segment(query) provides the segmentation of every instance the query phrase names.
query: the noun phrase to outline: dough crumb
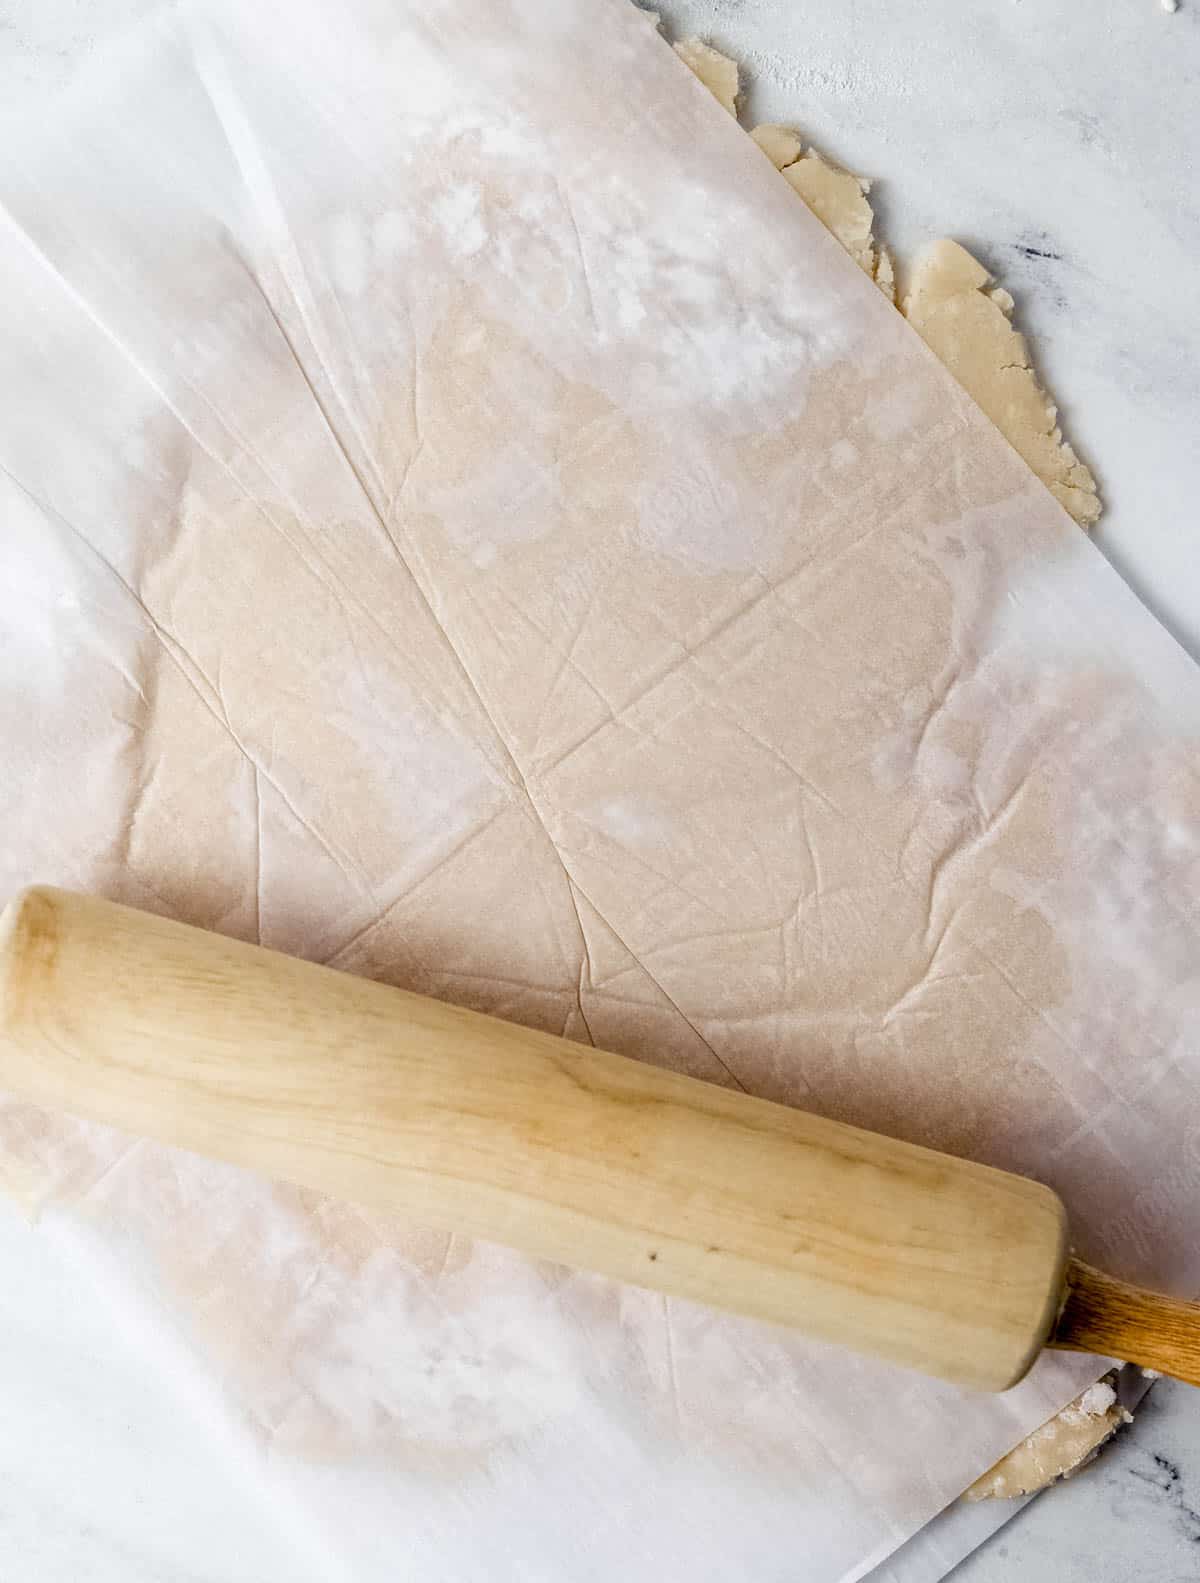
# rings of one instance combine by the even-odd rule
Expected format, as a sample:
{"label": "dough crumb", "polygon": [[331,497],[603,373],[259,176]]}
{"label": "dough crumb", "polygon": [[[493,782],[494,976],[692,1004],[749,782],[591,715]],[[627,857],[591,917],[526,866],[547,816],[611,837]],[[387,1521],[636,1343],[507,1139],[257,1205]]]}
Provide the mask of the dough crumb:
{"label": "dough crumb", "polygon": [[874,242],[874,214],[868,199],[870,182],[827,161],[814,147],[806,150],[799,136],[792,129],[767,123],[751,129],[751,137],[817,217],[850,254],[856,263],[872,278],[891,302],[895,299],[894,267],[889,253]]}
{"label": "dough crumb", "polygon": [[698,38],[689,38],[673,44],[674,50],[699,80],[731,115],[737,116],[737,97],[739,89],[739,70],[736,63]]}
{"label": "dough crumb", "polygon": [[1071,515],[1085,529],[1100,517],[1101,506],[1094,477],[1064,438],[1057,422],[1057,410],[1032,366],[1026,341],[1010,322],[1014,304],[1010,293],[993,285],[991,274],[969,253],[955,242],[944,240],[931,244],[918,256],[901,310],[934,352]]}
{"label": "dough crumb", "polygon": [[1132,1421],[1132,1415],[1118,1403],[1112,1374],[1091,1386],[1053,1418],[1019,1444],[971,1486],[962,1497],[968,1501],[1013,1498],[1038,1491],[1060,1478],[1068,1477],[1092,1459],[1121,1426]]}

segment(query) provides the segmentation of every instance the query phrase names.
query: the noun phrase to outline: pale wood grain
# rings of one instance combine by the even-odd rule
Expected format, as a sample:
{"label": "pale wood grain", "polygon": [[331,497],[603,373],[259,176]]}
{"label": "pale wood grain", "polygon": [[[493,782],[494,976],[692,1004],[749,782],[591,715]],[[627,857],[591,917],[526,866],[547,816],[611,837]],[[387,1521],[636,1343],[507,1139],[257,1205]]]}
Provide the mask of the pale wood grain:
{"label": "pale wood grain", "polygon": [[271,1174],[341,1198],[408,1211],[423,1221],[501,1241],[532,1254],[774,1322],[982,1389],[1002,1389],[1022,1376],[1045,1341],[1060,1307],[1066,1251],[1066,1215],[1056,1195],[1042,1185],[99,900],[38,887],[20,894],[0,919],[0,1085],[29,1099]]}

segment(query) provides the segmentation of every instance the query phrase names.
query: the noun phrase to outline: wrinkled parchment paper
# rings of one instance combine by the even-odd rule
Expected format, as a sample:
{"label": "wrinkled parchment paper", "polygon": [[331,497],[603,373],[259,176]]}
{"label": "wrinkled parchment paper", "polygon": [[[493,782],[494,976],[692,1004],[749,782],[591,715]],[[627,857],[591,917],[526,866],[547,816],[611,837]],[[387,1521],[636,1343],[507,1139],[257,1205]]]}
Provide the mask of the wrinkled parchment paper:
{"label": "wrinkled parchment paper", "polygon": [[[232,7],[173,7],[0,157],[3,502],[0,881],[71,884],[1035,1175],[1067,1197],[1083,1255],[1183,1291],[1198,1284],[1196,1062],[1200,679],[891,308],[624,0],[559,3]],[[1097,1372],[1086,1358],[1052,1357],[1004,1398],[976,1398],[761,1327],[277,1188],[249,1176],[10,1105],[0,1115],[5,1185],[89,1223],[125,1280],[186,1337],[196,1366],[260,1461],[264,1496],[303,1516],[317,1575],[447,1577],[859,1577]]]}

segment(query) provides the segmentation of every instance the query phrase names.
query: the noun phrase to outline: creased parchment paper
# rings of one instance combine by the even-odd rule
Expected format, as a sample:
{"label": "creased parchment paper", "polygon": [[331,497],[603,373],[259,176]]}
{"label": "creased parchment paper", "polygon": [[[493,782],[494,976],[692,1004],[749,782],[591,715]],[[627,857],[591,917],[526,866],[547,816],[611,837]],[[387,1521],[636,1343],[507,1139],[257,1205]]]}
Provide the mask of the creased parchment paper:
{"label": "creased parchment paper", "polygon": [[[1071,516],[1084,527],[1093,527],[1103,512],[1094,477],[1061,432],[1057,407],[1037,377],[1025,338],[1011,323],[1015,300],[964,247],[946,238],[926,245],[915,260],[907,290],[897,301],[895,259],[875,238],[870,182],[828,161],[789,126],[767,123],[749,127],[749,135],[823,224],[893,302]],[[674,44],[675,51],[728,113],[738,115],[739,73],[736,62],[694,37]]]}
{"label": "creased parchment paper", "polygon": [[[1011,324],[1015,301],[965,249],[949,239],[926,245],[917,259],[907,293],[897,302],[895,263],[889,250],[875,241],[870,182],[826,161],[814,147],[808,149],[792,126],[768,123],[750,127],[749,134],[807,205],[907,319],[1042,482],[1081,526],[1092,527],[1103,511],[1092,473],[1078,458],[1057,423],[1057,407],[1040,382],[1023,335]],[[1102,1386],[1098,1381],[973,1482],[964,1499],[1015,1499],[1035,1492],[1029,1473],[1034,1465],[1042,1488],[1094,1458],[1099,1447],[1133,1417],[1125,1404],[1099,1415],[1089,1410]],[[740,83],[737,63],[695,37],[673,44],[675,51],[728,113],[739,116]],[[928,1528],[903,1547],[909,1553],[935,1538]],[[961,1508],[953,1505],[942,1514],[941,1529],[953,1518],[957,1537]]]}
{"label": "creased parchment paper", "polygon": [[[1198,1285],[1196,1062],[1200,678],[870,282],[624,0],[582,4],[223,7],[173,8],[0,159],[4,277],[2,804],[0,879],[72,884],[1041,1177],[1067,1197],[1083,1255],[1181,1290]],[[126,1279],[179,1330],[260,1463],[264,1495],[305,1518],[317,1576],[449,1578],[860,1577],[1099,1372],[1089,1359],[1053,1357],[1005,1398],[975,1398],[754,1325],[378,1218],[12,1105],[2,1112],[5,1180],[29,1200],[88,1223]]]}

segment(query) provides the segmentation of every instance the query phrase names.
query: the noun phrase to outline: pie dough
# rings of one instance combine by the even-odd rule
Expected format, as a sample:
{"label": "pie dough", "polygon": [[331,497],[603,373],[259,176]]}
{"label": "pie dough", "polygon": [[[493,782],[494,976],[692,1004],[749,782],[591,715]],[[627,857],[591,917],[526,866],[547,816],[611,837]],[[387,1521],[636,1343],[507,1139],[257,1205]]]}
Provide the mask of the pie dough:
{"label": "pie dough", "polygon": [[[1092,474],[1060,432],[1055,404],[1037,378],[1025,338],[1011,323],[1015,300],[966,249],[948,239],[925,247],[913,267],[909,289],[896,306],[1076,522],[1088,529],[1099,519],[1102,507]],[[869,182],[828,162],[790,128],[766,122],[750,130],[750,136],[817,217],[891,301],[896,302],[895,270],[890,253],[875,241]],[[1132,1415],[1117,1402],[1111,1383],[1103,1381],[1091,1387],[1002,1458],[967,1490],[964,1499],[1013,1498],[1035,1492],[1081,1468]],[[696,38],[674,45],[678,54],[731,115],[737,113],[738,65]]]}
{"label": "pie dough", "polygon": [[813,147],[805,150],[799,138],[787,128],[767,123],[753,129],[750,135],[821,222],[840,241],[857,264],[878,284],[890,301],[896,300],[893,262],[887,250],[876,245],[873,233],[874,217],[868,198],[870,182],[826,161]]}
{"label": "pie dough", "polygon": [[[937,356],[1078,524],[1088,529],[1098,521],[1102,508],[1094,477],[1063,436],[1057,420],[1057,408],[1033,369],[1026,340],[1011,322],[1015,300],[965,248],[947,239],[927,246],[914,264],[908,289],[896,305]],[[891,301],[897,301],[894,263],[887,249],[876,244],[873,213],[869,200],[870,182],[832,164],[788,127],[765,123],[749,131],[752,138],[808,206]],[[697,38],[674,45],[678,54],[731,115],[737,113],[738,65]]]}
{"label": "pie dough", "polygon": [[[1200,803],[1190,758],[1149,704],[1196,691],[1186,661],[1140,610],[977,408],[799,208],[702,88],[620,8],[542,3],[496,17],[482,0],[328,10],[301,0],[303,28],[279,30],[276,7],[220,7],[197,95],[190,35],[164,31],[116,79],[135,114],[119,123],[89,96],[8,174],[45,257],[8,227],[7,338],[27,375],[17,434],[33,474],[9,514],[20,564],[19,683],[1,692],[14,775],[0,794],[12,878],[55,877],[480,1009],[833,1114],[1013,1165],[1074,1133],[1104,1080],[1123,1097],[1129,1030],[1182,1049]],[[1000,1451],[1090,1382],[1094,1362],[1052,1357],[1010,1405],[963,1401],[955,1423],[925,1383],[822,1356],[788,1333],[748,1340],[732,1319],[420,1231],[301,1194],[109,1139],[6,1106],[0,1124],[20,1155],[45,1161],[44,1196],[81,1199],[98,1251],[177,1321],[224,1412],[261,1446],[281,1498],[329,1534],[349,1502],[371,1517],[360,1574],[408,1538],[433,1571],[482,1569],[499,1541],[527,1574],[569,1574],[583,1514],[603,1545],[613,1489],[642,1498],[611,1543],[698,1574],[762,1575],[800,1532],[812,1574],[848,1576],[962,1491],[964,1445]],[[1068,1164],[1089,1218],[1107,1229],[1136,1175],[1165,1218],[1149,1240],[1165,1260],[1189,1185],[1137,1166],[1186,1136],[1183,1072],[1147,1097],[1142,1134],[1100,1174],[1090,1145]],[[1058,1010],[1111,1037],[1090,1073],[1055,1064]],[[206,177],[148,227],[147,207],[192,153]],[[84,765],[91,795],[50,820],[42,792]],[[61,228],[45,193],[83,194],[81,228]],[[1090,821],[1113,818],[1137,840],[1132,855],[1096,840]],[[396,61],[411,67],[413,125],[397,114]],[[353,137],[330,137],[329,113],[354,102]],[[131,202],[86,207],[112,175]],[[1078,898],[1093,883],[1104,910],[1092,926]],[[61,291],[82,270],[69,320]]]}
{"label": "pie dough", "polygon": [[[675,51],[695,75],[731,115],[737,116],[737,97],[739,89],[739,69],[736,63],[699,39],[691,38],[674,44]],[[657,14],[651,13],[652,19],[657,22]]]}
{"label": "pie dough", "polygon": [[1064,438],[1057,422],[1057,410],[1032,367],[1026,340],[1010,323],[1015,301],[1005,289],[994,285],[989,272],[961,246],[947,239],[932,243],[917,259],[902,309],[908,320],[1075,520],[1085,527],[1093,526],[1102,512],[1094,478]]}
{"label": "pie dough", "polygon": [[1112,1374],[1090,1387],[1052,1419],[1023,1440],[965,1491],[964,1499],[972,1502],[997,1498],[1014,1498],[1039,1491],[1059,1479],[1069,1476],[1089,1462],[1118,1429],[1132,1421],[1132,1414],[1118,1402]]}

